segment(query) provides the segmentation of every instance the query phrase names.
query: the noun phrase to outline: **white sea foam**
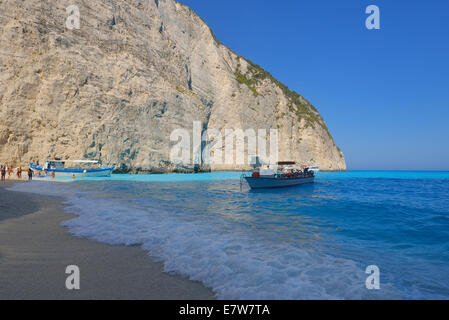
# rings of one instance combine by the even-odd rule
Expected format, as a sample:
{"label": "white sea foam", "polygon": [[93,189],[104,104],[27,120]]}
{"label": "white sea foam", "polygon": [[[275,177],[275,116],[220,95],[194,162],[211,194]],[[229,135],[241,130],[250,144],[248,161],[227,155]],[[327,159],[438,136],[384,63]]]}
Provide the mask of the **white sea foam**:
{"label": "white sea foam", "polygon": [[366,275],[353,261],[334,257],[316,250],[303,248],[290,244],[276,243],[262,238],[244,225],[217,217],[205,216],[201,214],[166,208],[151,200],[128,202],[101,197],[76,191],[73,186],[38,182],[15,185],[12,190],[67,197],[68,212],[74,213],[79,216],[63,223],[72,234],[110,244],[140,245],[154,258],[164,263],[164,271],[185,276],[193,280],[198,280],[214,290],[218,299],[337,299],[398,298],[397,292],[389,285],[382,284],[382,292],[368,291],[365,286]]}

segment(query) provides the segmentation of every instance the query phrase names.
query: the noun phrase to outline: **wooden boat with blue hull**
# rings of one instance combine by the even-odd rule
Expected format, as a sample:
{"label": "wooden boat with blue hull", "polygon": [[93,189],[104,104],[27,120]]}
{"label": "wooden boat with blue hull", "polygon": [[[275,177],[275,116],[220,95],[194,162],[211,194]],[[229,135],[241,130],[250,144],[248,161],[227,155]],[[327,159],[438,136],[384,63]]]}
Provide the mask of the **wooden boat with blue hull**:
{"label": "wooden boat with blue hull", "polygon": [[278,166],[288,166],[282,168],[279,172],[271,168],[259,169],[254,170],[250,176],[243,175],[242,178],[246,180],[251,189],[256,189],[277,188],[290,187],[314,182],[315,173],[307,168],[303,170],[292,166],[296,162],[279,162]]}
{"label": "wooden boat with blue hull", "polygon": [[[98,161],[82,160],[54,160],[50,159],[44,164],[46,165],[41,166],[38,164],[31,163],[30,167],[36,175],[41,176],[43,175],[50,176],[54,174],[55,177],[62,176],[71,176],[94,177],[110,177],[115,167],[106,167],[90,168],[87,166],[100,163]],[[66,164],[74,164],[74,166],[66,167]]]}

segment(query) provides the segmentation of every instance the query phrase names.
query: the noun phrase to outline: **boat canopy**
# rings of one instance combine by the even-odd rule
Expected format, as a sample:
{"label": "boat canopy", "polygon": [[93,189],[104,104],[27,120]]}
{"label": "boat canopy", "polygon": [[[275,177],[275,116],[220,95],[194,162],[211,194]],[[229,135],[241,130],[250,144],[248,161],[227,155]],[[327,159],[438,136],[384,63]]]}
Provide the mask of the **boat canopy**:
{"label": "boat canopy", "polygon": [[54,160],[50,159],[46,161],[49,162],[54,162],[61,163],[65,162],[82,163],[99,163],[99,161],[93,160]]}
{"label": "boat canopy", "polygon": [[297,163],[294,161],[281,161],[277,163],[277,164],[281,166],[290,165],[294,165]]}

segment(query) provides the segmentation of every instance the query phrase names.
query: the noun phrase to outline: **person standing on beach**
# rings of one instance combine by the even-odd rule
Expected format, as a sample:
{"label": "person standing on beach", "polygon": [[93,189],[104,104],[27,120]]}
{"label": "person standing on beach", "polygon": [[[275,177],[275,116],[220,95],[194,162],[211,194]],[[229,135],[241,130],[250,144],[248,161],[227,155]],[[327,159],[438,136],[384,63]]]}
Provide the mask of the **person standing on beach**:
{"label": "person standing on beach", "polygon": [[1,168],[1,181],[4,181],[5,179],[6,173],[6,169],[3,165]]}
{"label": "person standing on beach", "polygon": [[13,167],[11,167],[13,166],[9,167],[8,172],[8,178],[10,178],[13,173]]}
{"label": "person standing on beach", "polygon": [[33,172],[31,168],[29,168],[28,171],[28,180],[31,181],[33,176]]}
{"label": "person standing on beach", "polygon": [[20,180],[22,177],[22,170],[20,166],[17,170],[17,176]]}

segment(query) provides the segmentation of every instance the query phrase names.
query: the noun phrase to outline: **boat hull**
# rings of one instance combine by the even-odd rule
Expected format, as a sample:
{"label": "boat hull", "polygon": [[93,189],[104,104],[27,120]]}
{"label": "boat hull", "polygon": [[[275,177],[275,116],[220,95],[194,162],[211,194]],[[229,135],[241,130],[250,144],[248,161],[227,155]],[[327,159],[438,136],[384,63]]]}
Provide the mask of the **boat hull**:
{"label": "boat hull", "polygon": [[314,182],[314,177],[298,178],[290,178],[292,179],[284,178],[286,179],[280,178],[267,178],[261,177],[257,178],[249,177],[244,177],[251,189],[254,189],[277,188],[290,187]]}
{"label": "boat hull", "polygon": [[[56,177],[61,176],[68,176],[72,177],[73,175],[77,176],[90,177],[110,177],[114,168],[112,167],[104,167],[106,168],[90,169],[50,169],[52,168],[47,169],[48,177],[53,171]],[[30,164],[30,168],[34,171],[35,175],[37,171],[42,172],[45,170],[43,167]]]}

